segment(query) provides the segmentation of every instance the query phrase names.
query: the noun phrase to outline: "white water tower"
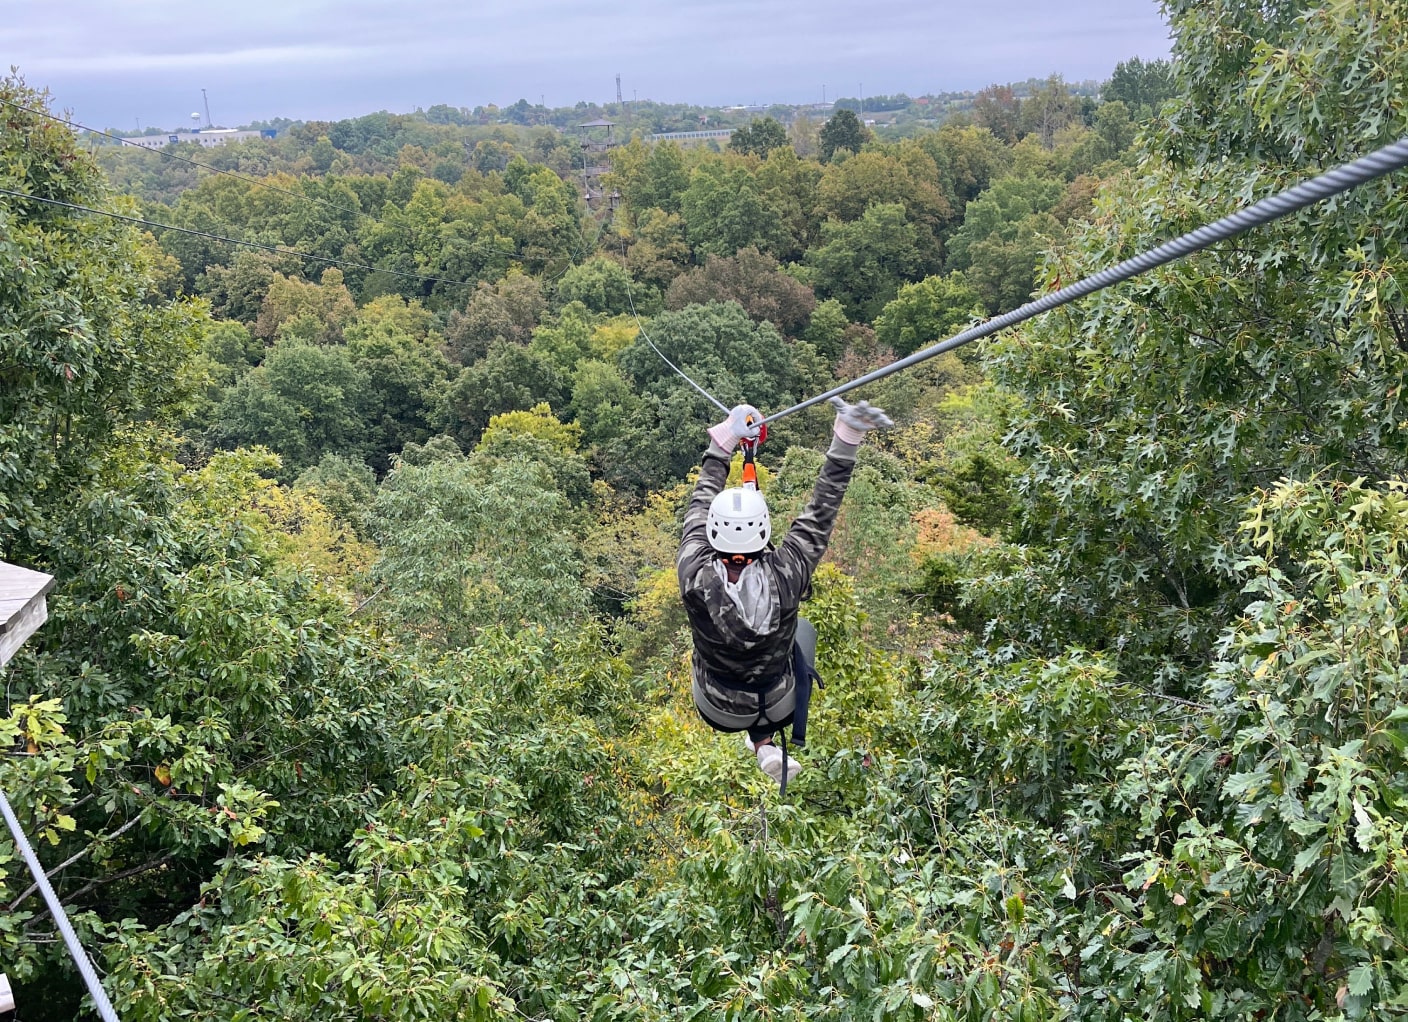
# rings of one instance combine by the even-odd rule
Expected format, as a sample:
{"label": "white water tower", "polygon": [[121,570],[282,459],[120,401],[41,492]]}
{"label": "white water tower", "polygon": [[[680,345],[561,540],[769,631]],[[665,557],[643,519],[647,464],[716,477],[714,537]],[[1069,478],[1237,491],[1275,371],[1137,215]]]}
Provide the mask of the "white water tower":
{"label": "white water tower", "polygon": [[200,131],[201,114],[198,112],[192,112],[190,116],[192,123],[192,133]]}

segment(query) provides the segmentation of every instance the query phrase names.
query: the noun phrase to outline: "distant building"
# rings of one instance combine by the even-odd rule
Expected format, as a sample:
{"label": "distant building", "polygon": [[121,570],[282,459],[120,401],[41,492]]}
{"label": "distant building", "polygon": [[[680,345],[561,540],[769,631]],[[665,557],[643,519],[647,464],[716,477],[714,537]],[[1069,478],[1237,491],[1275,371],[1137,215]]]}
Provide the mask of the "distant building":
{"label": "distant building", "polygon": [[122,138],[124,143],[154,150],[163,148],[171,144],[194,143],[206,148],[213,148],[232,142],[263,138],[272,138],[276,136],[275,129],[249,130],[225,129],[197,129],[192,131],[179,131],[161,135],[154,135]]}
{"label": "distant building", "polygon": [[648,136],[647,140],[652,142],[667,141],[685,142],[690,141],[701,141],[710,139],[727,140],[731,138],[734,129],[728,128],[700,129],[699,130],[656,133]]}

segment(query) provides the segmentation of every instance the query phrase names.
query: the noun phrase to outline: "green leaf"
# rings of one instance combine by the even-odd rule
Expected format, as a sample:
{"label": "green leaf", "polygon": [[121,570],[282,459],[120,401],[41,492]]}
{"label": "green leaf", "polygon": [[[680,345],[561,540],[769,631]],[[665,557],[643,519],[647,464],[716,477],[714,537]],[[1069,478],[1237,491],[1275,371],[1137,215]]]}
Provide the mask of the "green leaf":
{"label": "green leaf", "polygon": [[845,944],[835,949],[829,953],[826,959],[827,966],[834,966],[846,958],[856,950],[856,946],[852,944]]}
{"label": "green leaf", "polygon": [[1374,970],[1370,964],[1365,963],[1355,967],[1349,972],[1346,983],[1350,994],[1357,997],[1366,996],[1371,991],[1374,981]]}

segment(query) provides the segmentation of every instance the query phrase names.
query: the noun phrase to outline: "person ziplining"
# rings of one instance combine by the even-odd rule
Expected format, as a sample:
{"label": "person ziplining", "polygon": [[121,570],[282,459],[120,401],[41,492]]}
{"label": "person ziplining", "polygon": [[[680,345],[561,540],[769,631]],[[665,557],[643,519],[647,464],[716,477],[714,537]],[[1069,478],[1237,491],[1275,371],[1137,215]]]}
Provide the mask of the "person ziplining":
{"label": "person ziplining", "polygon": [[798,614],[801,602],[809,596],[812,575],[825,552],[864,437],[869,431],[894,425],[887,414],[863,401],[852,406],[837,397],[833,438],[810,499],[779,545],[773,546],[771,520],[765,497],[745,475],[744,486],[725,488],[734,452],[743,444],[750,454],[761,440],[763,415],[750,405],[736,405],[725,420],[707,430],[711,441],[703,455],[700,474],[687,510],[677,560],[678,583],[693,634],[692,697],[701,716],[715,731],[745,734],[745,743],[763,771],[784,789],[801,766],[788,755],[786,730],[790,725],[793,745],[805,745],[808,707],[815,674],[816,630]]}
{"label": "person ziplining", "polygon": [[[807,596],[811,575],[824,552],[865,432],[892,424],[884,412],[862,402],[849,406],[839,396],[936,356],[984,338],[1408,166],[1407,137],[1290,188],[919,351],[764,418],[752,405],[738,405],[714,428],[687,514],[677,561],[678,580],[694,638],[692,694],[702,718],[719,732],[744,732],[762,770],[783,785],[801,766],[786,754],[786,727],[791,726],[795,745],[805,743],[807,707],[814,675],[815,630],[797,615],[799,604]],[[829,399],[838,408],[834,438],[811,499],[779,548],[770,545],[771,525],[765,501],[754,485],[724,490],[732,454],[741,443],[757,446],[761,427]],[[641,327],[642,335],[670,368],[719,409],[726,407],[669,360]],[[773,744],[780,733],[784,747]]]}

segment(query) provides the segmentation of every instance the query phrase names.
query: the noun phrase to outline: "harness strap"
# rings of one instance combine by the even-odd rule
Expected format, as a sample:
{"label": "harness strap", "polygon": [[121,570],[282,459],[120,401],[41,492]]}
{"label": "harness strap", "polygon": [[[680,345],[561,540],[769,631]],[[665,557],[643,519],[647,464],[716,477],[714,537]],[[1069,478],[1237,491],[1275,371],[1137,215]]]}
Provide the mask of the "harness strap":
{"label": "harness strap", "polygon": [[782,756],[782,775],[780,783],[780,797],[785,797],[787,791],[789,755],[786,729],[780,729],[779,732],[781,744]]}

